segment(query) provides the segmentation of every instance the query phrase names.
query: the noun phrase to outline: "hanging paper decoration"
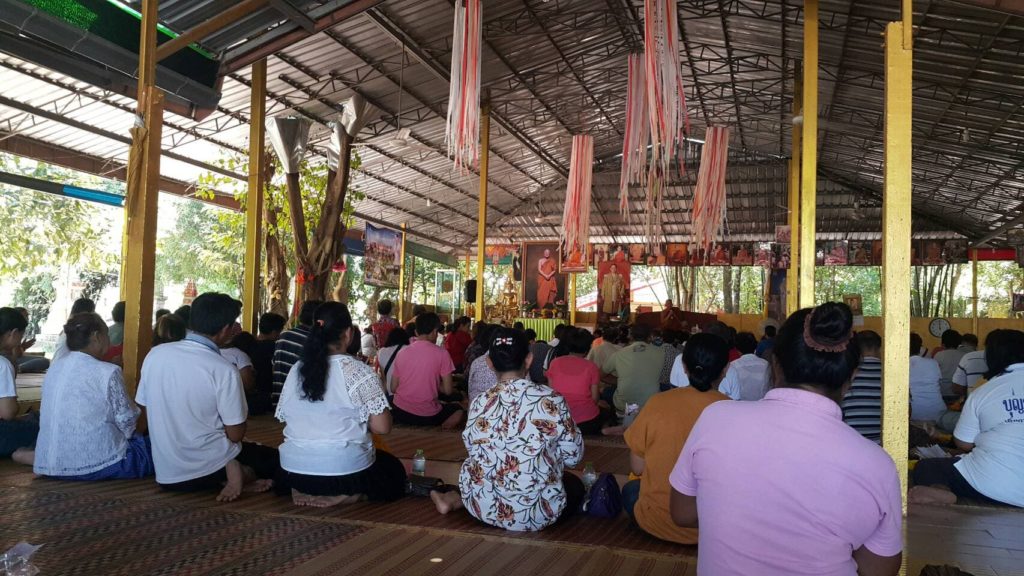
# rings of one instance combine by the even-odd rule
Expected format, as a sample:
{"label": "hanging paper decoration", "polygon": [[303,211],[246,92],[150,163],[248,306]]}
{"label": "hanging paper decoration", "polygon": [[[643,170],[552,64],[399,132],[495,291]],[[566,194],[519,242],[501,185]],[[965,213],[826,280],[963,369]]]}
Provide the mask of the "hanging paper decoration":
{"label": "hanging paper decoration", "polygon": [[479,156],[480,82],[482,15],[480,0],[456,0],[453,43],[451,64],[449,102],[447,114],[446,141],[448,155],[453,158],[455,168],[462,172],[477,164]]}
{"label": "hanging paper decoration", "polygon": [[680,56],[677,2],[673,0],[645,0],[645,36],[644,40],[646,67],[646,86],[649,111],[652,150],[651,164],[660,164],[666,175],[671,161],[678,154],[689,130],[689,124],[683,87]]}
{"label": "hanging paper decoration", "polygon": [[711,245],[718,237],[725,217],[726,201],[725,183],[730,131],[728,127],[711,126],[707,128],[696,184],[694,190],[692,221],[693,242],[708,253]]}
{"label": "hanging paper decoration", "polygon": [[667,173],[658,165],[652,164],[647,179],[646,212],[644,232],[646,244],[653,250],[661,241],[660,234],[662,227],[662,217],[664,190],[667,180]]}
{"label": "hanging paper decoration", "polygon": [[571,163],[567,186],[562,225],[561,239],[562,257],[565,262],[578,262],[584,272],[587,266],[587,248],[589,244],[589,225],[591,206],[594,140],[591,135],[575,135],[572,141]]}
{"label": "hanging paper decoration", "polygon": [[625,130],[622,153],[622,165],[619,201],[620,212],[624,217],[629,218],[628,188],[630,184],[646,184],[646,166],[650,124],[646,98],[646,78],[643,54],[630,54],[628,61],[628,79]]}

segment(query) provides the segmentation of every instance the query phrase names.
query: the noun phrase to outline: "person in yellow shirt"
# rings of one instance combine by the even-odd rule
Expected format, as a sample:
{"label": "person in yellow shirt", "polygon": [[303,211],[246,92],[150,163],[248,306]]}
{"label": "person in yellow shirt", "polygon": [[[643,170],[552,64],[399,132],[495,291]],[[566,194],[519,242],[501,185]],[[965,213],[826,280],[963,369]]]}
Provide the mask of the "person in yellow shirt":
{"label": "person in yellow shirt", "polygon": [[691,385],[654,395],[647,402],[632,425],[625,431],[625,439],[631,451],[630,460],[632,473],[640,478],[626,483],[622,490],[623,505],[626,512],[644,531],[660,539],[685,544],[697,544],[698,530],[676,526],[670,515],[669,504],[671,490],[669,476],[692,429],[703,410],[712,403],[730,399],[717,390],[728,367],[729,346],[723,338],[703,332],[690,338],[683,353],[683,364]]}

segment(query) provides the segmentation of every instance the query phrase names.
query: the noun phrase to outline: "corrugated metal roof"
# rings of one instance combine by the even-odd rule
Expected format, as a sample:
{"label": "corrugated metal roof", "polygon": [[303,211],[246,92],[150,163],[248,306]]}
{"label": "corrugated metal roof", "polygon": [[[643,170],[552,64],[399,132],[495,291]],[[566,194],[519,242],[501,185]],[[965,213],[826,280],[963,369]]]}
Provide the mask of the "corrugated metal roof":
{"label": "corrugated metal roof", "polygon": [[[494,239],[553,239],[558,232],[572,134],[593,133],[597,163],[592,235],[596,240],[631,241],[642,236],[643,190],[631,191],[631,220],[618,213],[618,159],[624,115],[626,55],[640,47],[643,0],[486,0],[483,75],[493,104],[488,218]],[[447,252],[475,245],[478,176],[455,173],[443,155],[453,0],[389,1],[284,48],[268,59],[269,114],[300,114],[315,120],[312,159],[318,161],[338,104],[356,92],[383,110],[359,137],[362,166],[353,181],[367,196],[357,208],[361,213],[444,240],[432,245]],[[951,0],[915,2],[914,178],[915,234],[981,236],[1016,216],[1024,201],[1024,19]],[[790,153],[792,93],[795,67],[802,59],[802,12],[800,3],[777,0],[680,2],[684,76],[695,138],[701,138],[707,122],[732,125],[732,157],[728,180],[728,235],[738,239],[766,239],[787,219],[786,160]],[[882,181],[884,72],[880,33],[886,22],[898,18],[898,4],[881,0],[821,2],[818,228],[824,237],[878,237]],[[96,135],[94,128],[126,138],[134,101],[0,54],[0,96],[71,120],[62,122],[0,104],[0,129],[123,163],[128,149],[119,139]],[[247,147],[249,106],[248,67],[226,76],[219,109],[200,122],[167,115],[163,139],[165,147],[163,174],[193,181],[211,160]],[[213,51],[233,55],[298,26],[270,6],[201,43]],[[688,238],[693,169],[666,190],[663,234],[669,241]],[[222,0],[165,0],[159,4],[164,21],[174,29],[185,30],[231,4]],[[386,142],[399,125],[410,129],[416,149],[398,150]],[[311,16],[346,3],[291,1]]]}

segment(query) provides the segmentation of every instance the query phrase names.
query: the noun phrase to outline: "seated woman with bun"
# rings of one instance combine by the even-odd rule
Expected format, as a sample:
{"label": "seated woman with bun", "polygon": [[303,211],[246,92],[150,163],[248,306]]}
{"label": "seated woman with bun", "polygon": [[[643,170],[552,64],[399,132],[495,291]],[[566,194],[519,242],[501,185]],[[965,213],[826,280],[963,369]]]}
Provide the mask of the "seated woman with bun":
{"label": "seated woman with bun", "polygon": [[391,412],[379,379],[371,367],[346,352],[353,342],[358,343],[349,311],[343,303],[327,302],[316,308],[313,324],[305,343],[301,360],[292,367],[284,384],[276,412],[277,419],[285,423],[284,442],[280,448],[280,461],[285,481],[276,484],[279,489],[290,485],[293,501],[296,505],[326,507],[368,499],[372,501],[393,501],[404,495],[406,480],[405,468],[398,459],[383,450],[375,449],[371,434],[388,434],[392,426]]}
{"label": "seated woman with bun", "polygon": [[71,316],[64,328],[69,353],[51,366],[44,379],[40,412],[40,431],[35,451],[34,473],[56,479],[87,481],[141,478],[154,475],[154,466],[149,438],[134,433],[140,410],[128,396],[124,386],[121,367],[101,360],[109,349],[108,327],[97,313],[87,312]]}
{"label": "seated woman with bun", "polygon": [[583,437],[572,419],[564,398],[546,385],[533,383],[526,376],[532,357],[525,333],[499,326],[493,332],[486,362],[497,375],[497,384],[474,399],[469,410],[469,419],[462,437],[469,454],[461,469],[459,488],[431,492],[431,497],[441,515],[465,506],[470,514],[485,524],[513,531],[534,531],[543,529],[578,509],[584,497],[584,486],[580,479],[564,470],[578,464],[583,454]]}
{"label": "seated woman with bun", "polygon": [[669,497],[671,490],[669,475],[690,433],[703,411],[712,404],[730,398],[717,390],[727,371],[729,348],[728,343],[717,335],[702,333],[690,338],[682,355],[684,369],[689,379],[689,386],[678,388],[654,395],[645,405],[633,423],[625,432],[625,439],[630,449],[631,472],[641,478],[626,483],[622,488],[623,504],[626,513],[644,531],[663,540],[692,545],[697,543],[698,536],[697,529],[678,527],[672,520],[669,510]]}
{"label": "seated woman with bun", "polygon": [[671,486],[670,511],[676,525],[699,529],[698,573],[719,576],[866,575],[881,576],[898,574],[903,550],[901,488],[894,463],[884,450],[843,422],[840,404],[859,362],[860,350],[852,331],[853,316],[845,304],[829,303],[799,311],[788,318],[776,337],[772,363],[774,388],[759,402],[716,402],[706,408],[693,428],[669,478]]}

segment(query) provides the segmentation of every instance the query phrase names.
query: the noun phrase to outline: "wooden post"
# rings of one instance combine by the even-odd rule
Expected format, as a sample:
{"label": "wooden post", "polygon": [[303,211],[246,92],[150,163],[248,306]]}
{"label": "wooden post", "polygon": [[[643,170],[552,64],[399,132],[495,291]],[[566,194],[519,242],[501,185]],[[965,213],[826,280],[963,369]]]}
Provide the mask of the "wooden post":
{"label": "wooden post", "polygon": [[[804,56],[803,83],[803,114],[801,150],[802,158],[800,195],[801,199],[799,234],[800,238],[799,263],[797,269],[799,276],[799,308],[814,307],[816,216],[817,127],[818,103],[818,57],[819,49],[818,26],[818,0],[805,0],[803,52]],[[797,229],[790,232],[796,235]]]}
{"label": "wooden post", "polygon": [[267,63],[266,58],[253,63],[252,74],[250,116],[248,178],[248,189],[246,199],[246,244],[244,264],[242,325],[244,330],[256,335],[261,299],[261,256],[263,213],[263,189],[265,125],[263,120],[265,115]]}
{"label": "wooden post", "polygon": [[[463,279],[468,280],[471,274],[471,257],[468,251],[465,256],[465,275]],[[471,306],[472,306],[465,297],[463,304],[464,314],[467,316],[471,316]],[[475,313],[472,313],[472,315],[475,319]]]}
{"label": "wooden post", "polygon": [[[792,148],[789,166],[788,191],[788,205],[789,209],[788,222],[790,229],[790,243],[791,247],[790,264],[786,280],[787,294],[786,309],[785,313],[787,317],[800,309],[799,290],[800,286],[799,277],[800,256],[802,252],[801,245],[801,195],[800,187],[801,183],[802,133],[802,126],[794,124],[792,132]],[[798,64],[795,73],[793,110],[794,116],[800,116],[803,112],[803,83],[801,77],[802,73]],[[807,248],[814,251],[814,245]]]}
{"label": "wooden post", "polygon": [[[893,459],[900,477],[901,491],[905,496],[907,487],[909,359],[904,343],[909,342],[910,326],[910,273],[912,181],[912,50],[904,47],[904,23],[896,22],[887,24],[885,40],[885,127],[883,225],[883,274],[882,281],[883,327],[887,345],[883,352],[883,371],[885,378],[883,397],[882,430],[883,446]],[[904,514],[906,510],[906,501],[904,497]]]}
{"label": "wooden post", "polygon": [[979,336],[978,300],[978,257],[977,248],[973,248],[971,251],[972,275],[972,331],[975,336]]}
{"label": "wooden post", "polygon": [[488,159],[489,149],[490,103],[482,104],[480,124],[480,173],[478,216],[476,295],[475,313],[474,317],[476,321],[484,320],[484,277],[487,216]]}
{"label": "wooden post", "polygon": [[402,233],[402,238],[400,258],[400,272],[398,296],[399,303],[397,317],[404,323],[405,319],[404,312],[405,305],[407,300],[406,281],[407,276],[405,263],[406,261],[406,223],[402,223],[401,227]]}
{"label": "wooden post", "polygon": [[577,298],[577,273],[571,273],[570,278],[569,312],[570,313],[569,324],[575,326],[576,324],[576,320],[577,306],[576,302]]}
{"label": "wooden post", "polygon": [[157,34],[157,0],[143,0],[142,9],[137,104],[137,112],[144,126],[135,128],[129,155],[125,212],[126,219],[123,254],[122,292],[126,305],[123,359],[123,373],[127,392],[133,397],[138,385],[143,361],[151,346],[152,340],[155,263],[161,151],[162,121],[164,95],[155,85],[155,57]]}

